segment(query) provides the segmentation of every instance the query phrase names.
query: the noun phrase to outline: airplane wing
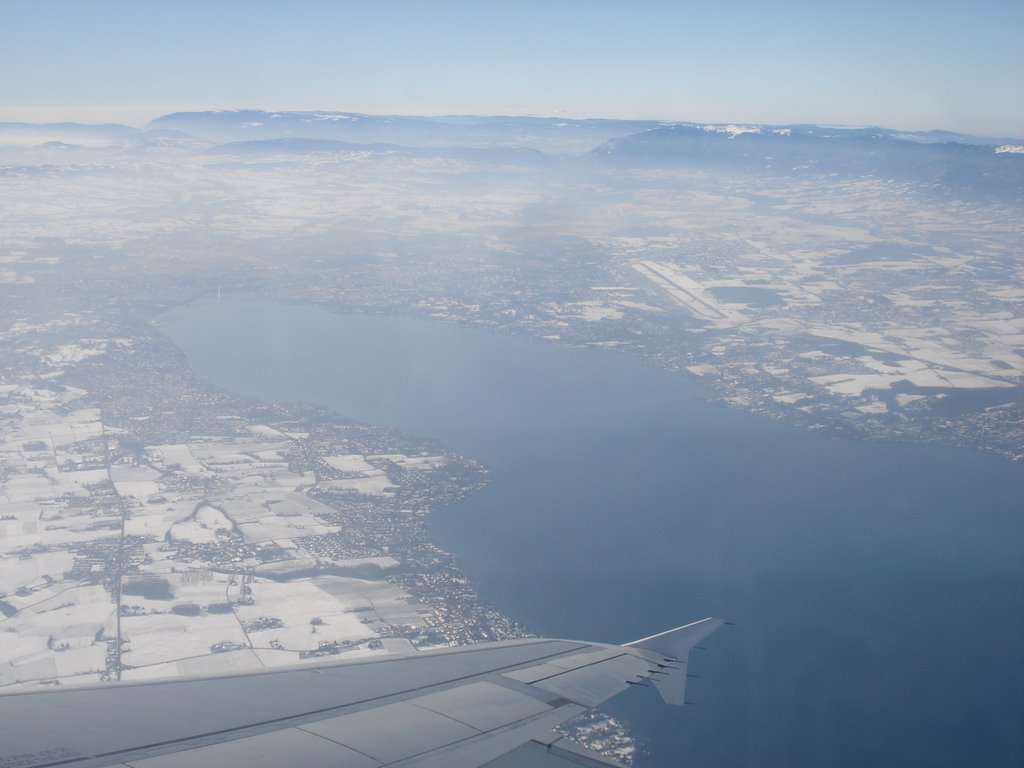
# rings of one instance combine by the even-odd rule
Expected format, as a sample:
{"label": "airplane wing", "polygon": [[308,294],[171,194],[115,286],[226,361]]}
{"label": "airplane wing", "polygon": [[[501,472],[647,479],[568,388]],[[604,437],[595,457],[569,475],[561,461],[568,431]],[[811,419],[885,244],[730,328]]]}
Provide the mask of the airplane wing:
{"label": "airplane wing", "polygon": [[266,671],[225,677],[191,678],[0,694],[0,768],[128,766],[132,768],[282,767],[300,765],[306,768],[378,768],[385,766],[512,768],[516,766],[606,766],[615,764],[559,739],[551,728],[649,678],[669,703],[683,703],[688,650],[724,622],[710,618],[622,646],[553,639],[516,640],[413,653],[408,655]]}

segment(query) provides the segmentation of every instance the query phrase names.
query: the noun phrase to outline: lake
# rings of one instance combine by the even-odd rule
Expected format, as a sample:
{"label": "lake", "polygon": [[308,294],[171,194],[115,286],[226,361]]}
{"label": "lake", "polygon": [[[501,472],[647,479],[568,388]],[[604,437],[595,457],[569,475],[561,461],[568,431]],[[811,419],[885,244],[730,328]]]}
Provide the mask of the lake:
{"label": "lake", "polygon": [[432,514],[438,542],[455,553],[483,594],[535,633],[620,643],[713,614],[736,623],[717,632],[691,657],[690,708],[664,707],[650,689],[631,690],[608,708],[626,719],[652,752],[645,765],[754,766],[802,765],[1019,766],[1024,743],[1024,469],[1000,458],[966,450],[835,439],[711,404],[699,384],[614,352],[563,348],[434,321],[390,316],[334,315],[323,310],[234,298],[194,303],[164,315],[162,329],[187,355],[196,372],[219,387],[264,399],[315,402],[354,420],[390,425],[412,435],[434,439],[491,467],[493,482],[467,500]]}

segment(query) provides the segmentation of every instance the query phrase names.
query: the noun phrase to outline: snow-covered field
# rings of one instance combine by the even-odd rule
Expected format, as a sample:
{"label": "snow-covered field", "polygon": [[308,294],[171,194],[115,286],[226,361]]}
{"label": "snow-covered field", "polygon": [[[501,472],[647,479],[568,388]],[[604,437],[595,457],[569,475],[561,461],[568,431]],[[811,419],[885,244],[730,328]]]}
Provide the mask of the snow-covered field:
{"label": "snow-covered field", "polygon": [[[332,534],[341,528],[322,517],[337,515],[332,508],[306,495],[311,488],[341,488],[374,495],[392,492],[398,487],[378,465],[428,470],[444,465],[444,456],[371,455],[346,454],[326,457],[326,465],[351,477],[319,481],[314,473],[292,473],[284,456],[294,438],[268,427],[251,425],[252,438],[205,438],[194,443],[145,447],[146,463],[107,465],[98,409],[80,409],[61,414],[56,408],[82,393],[4,387],[0,392],[0,410],[9,416],[0,436],[0,592],[0,686],[37,684],[58,679],[65,684],[95,682],[107,673],[108,655],[119,636],[124,680],[248,669],[294,663],[326,646],[332,653],[369,654],[365,643],[378,637],[377,628],[429,622],[433,615],[392,583],[332,576],[273,581],[326,563],[341,568],[374,566],[386,570],[400,564],[392,556],[327,560],[306,551],[294,540]],[[123,522],[125,536],[143,539],[145,556],[136,573],[122,576],[121,621],[112,588],[70,576],[93,542],[118,542]],[[192,546],[229,546],[233,540],[254,546],[273,545],[287,560],[237,562],[231,574],[178,554]],[[97,488],[114,492],[126,514],[102,513],[89,502]],[[182,477],[219,478],[218,492],[182,491]],[[105,573],[109,548],[86,573]]]}

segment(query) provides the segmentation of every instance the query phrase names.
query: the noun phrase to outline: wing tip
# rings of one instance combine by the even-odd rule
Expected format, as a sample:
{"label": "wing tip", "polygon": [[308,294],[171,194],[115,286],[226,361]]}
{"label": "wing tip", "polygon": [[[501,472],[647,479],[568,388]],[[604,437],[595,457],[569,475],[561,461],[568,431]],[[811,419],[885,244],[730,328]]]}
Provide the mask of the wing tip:
{"label": "wing tip", "polygon": [[674,668],[663,677],[651,680],[666,703],[679,706],[687,703],[685,699],[686,680],[688,676],[685,667],[689,652],[701,641],[727,622],[721,619],[710,617],[627,643],[623,646],[661,655],[665,659],[679,660],[682,667]]}
{"label": "wing tip", "polygon": [[[676,648],[685,654],[698,643],[723,625],[729,623],[722,619],[711,617],[710,617],[633,641],[624,644],[624,646],[659,652],[671,648]],[[676,654],[675,658],[683,658]]]}

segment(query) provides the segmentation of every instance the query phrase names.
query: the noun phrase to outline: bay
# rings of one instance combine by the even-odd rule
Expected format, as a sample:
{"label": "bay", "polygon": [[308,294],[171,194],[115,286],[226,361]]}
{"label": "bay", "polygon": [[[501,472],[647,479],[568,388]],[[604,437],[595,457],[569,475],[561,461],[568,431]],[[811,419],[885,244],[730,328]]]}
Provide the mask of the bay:
{"label": "bay", "polygon": [[838,440],[711,404],[698,384],[609,351],[567,349],[436,321],[390,316],[339,315],[308,307],[231,298],[193,303],[163,316],[161,329],[183,350],[199,375],[228,390],[264,399],[314,402],[358,421],[388,425],[444,444],[491,467],[492,483],[462,502],[432,514],[438,542],[455,553],[482,593],[504,611],[540,634],[620,643],[712,614],[734,621],[693,654],[689,695],[699,706],[670,709],[645,688],[622,696],[609,709],[626,717],[651,752],[644,765],[759,766],[800,765],[1020,765],[1024,740],[1024,471],[1009,461],[962,449]]}

